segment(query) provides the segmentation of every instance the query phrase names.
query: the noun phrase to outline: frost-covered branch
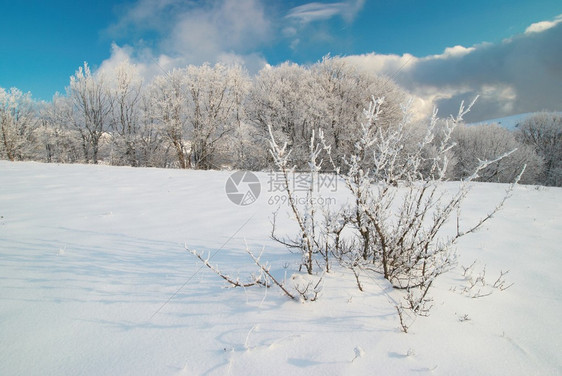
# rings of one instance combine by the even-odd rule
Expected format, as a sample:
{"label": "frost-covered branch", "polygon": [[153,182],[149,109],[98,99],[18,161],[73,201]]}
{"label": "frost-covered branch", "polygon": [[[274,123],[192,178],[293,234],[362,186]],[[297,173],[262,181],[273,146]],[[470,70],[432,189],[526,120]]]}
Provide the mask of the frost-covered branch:
{"label": "frost-covered branch", "polygon": [[263,276],[261,273],[250,282],[244,283],[240,282],[239,278],[233,279],[228,275],[220,271],[217,266],[214,266],[209,262],[210,258],[210,254],[204,259],[201,253],[199,253],[195,250],[189,249],[186,245],[185,249],[200,260],[201,262],[216,274],[229,283],[233,287],[249,287],[253,286],[258,285],[269,287],[267,280],[264,280]]}
{"label": "frost-covered branch", "polygon": [[270,272],[270,267],[266,264],[261,263],[260,258],[261,257],[256,257],[249,249],[245,249],[255,263],[265,275],[267,275],[275,285],[279,287],[286,296],[296,301],[296,297],[286,289],[284,285],[277,280]]}

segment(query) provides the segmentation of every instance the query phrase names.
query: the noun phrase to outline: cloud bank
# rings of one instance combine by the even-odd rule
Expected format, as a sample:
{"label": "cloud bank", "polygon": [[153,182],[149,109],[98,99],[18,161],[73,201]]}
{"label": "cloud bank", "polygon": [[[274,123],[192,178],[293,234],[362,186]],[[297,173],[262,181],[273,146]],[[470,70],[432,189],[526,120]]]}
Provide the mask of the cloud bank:
{"label": "cloud bank", "polygon": [[467,116],[467,120],[476,121],[501,117],[518,113],[538,111],[544,109],[553,111],[562,109],[562,15],[553,20],[536,23],[528,27],[525,32],[496,44],[484,43],[467,48],[462,46],[447,48],[442,54],[423,57],[417,57],[410,55],[382,55],[374,53],[346,57],[345,59],[367,72],[386,75],[392,78],[401,86],[423,100],[424,111],[435,105],[439,108],[441,114],[455,113],[462,99],[466,101],[480,95],[479,100],[471,113]]}

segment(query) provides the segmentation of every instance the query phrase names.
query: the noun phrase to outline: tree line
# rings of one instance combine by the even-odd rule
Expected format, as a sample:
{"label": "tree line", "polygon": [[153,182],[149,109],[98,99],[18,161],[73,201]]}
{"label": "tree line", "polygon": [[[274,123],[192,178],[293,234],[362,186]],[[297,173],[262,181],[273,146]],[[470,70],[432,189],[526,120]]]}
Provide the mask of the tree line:
{"label": "tree line", "polygon": [[[403,117],[408,95],[388,78],[361,73],[338,57],[326,57],[318,63],[306,66],[290,63],[265,67],[253,78],[239,66],[213,65],[189,66],[165,72],[148,82],[143,80],[141,68],[126,61],[114,67],[102,67],[93,73],[86,62],[72,75],[65,93],[55,95],[51,102],[38,102],[16,88],[0,89],[0,158],[14,161],[31,160],[58,163],[98,163],[144,167],[211,169],[231,168],[257,170],[270,168],[275,164],[268,150],[269,127],[278,142],[286,143],[292,149],[291,162],[299,167],[307,166],[310,137],[315,130],[322,129],[333,158],[338,166],[345,168],[344,157],[351,154],[360,138],[363,111],[372,98],[385,98],[376,126],[386,130],[397,127]],[[524,164],[528,166],[521,182],[562,186],[562,121],[559,113],[539,113],[522,122],[514,132],[496,125],[480,126],[458,126],[452,137],[457,146],[450,150],[448,173],[449,179],[463,179],[481,161],[515,149],[509,156],[489,166],[481,174],[479,181],[511,182]],[[420,122],[402,130],[404,155],[419,144],[428,126]],[[429,158],[435,151],[429,146],[424,151]]]}

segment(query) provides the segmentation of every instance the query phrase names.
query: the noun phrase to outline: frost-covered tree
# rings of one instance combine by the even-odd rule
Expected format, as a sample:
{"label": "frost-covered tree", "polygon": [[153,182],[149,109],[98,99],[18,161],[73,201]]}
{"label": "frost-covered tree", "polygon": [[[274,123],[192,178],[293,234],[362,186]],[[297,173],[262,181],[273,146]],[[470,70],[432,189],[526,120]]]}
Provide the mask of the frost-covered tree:
{"label": "frost-covered tree", "polygon": [[241,67],[230,67],[220,64],[212,66],[206,64],[201,66],[189,66],[186,70],[185,80],[187,107],[187,122],[190,145],[190,163],[193,168],[206,169],[217,167],[217,155],[220,150],[224,153],[228,149],[221,147],[229,134],[233,134],[240,122],[240,115],[242,111],[242,106],[249,84],[249,79]]}
{"label": "frost-covered tree", "polygon": [[292,150],[292,159],[297,162],[305,163],[308,149],[308,141],[314,128],[320,126],[321,110],[319,104],[318,90],[310,70],[305,67],[292,63],[284,63],[276,67],[267,66],[261,70],[255,79],[254,84],[250,92],[247,110],[249,119],[256,125],[261,132],[262,149],[267,150],[269,137],[268,128],[270,127],[277,141],[281,143],[287,143]]}
{"label": "frost-covered tree", "polygon": [[[231,148],[227,141],[233,141],[232,137],[243,122],[243,105],[250,83],[248,76],[240,67],[228,67],[221,64],[215,65],[189,66],[182,69],[175,69],[167,74],[156,77],[149,90],[150,105],[145,107],[145,114],[149,114],[154,123],[163,133],[176,154],[176,159],[180,168],[189,168],[208,169],[224,163],[231,163],[240,148]],[[145,122],[150,119],[145,116]],[[152,131],[144,134],[153,134]]]}
{"label": "frost-covered tree", "polygon": [[228,133],[225,138],[221,143],[221,154],[226,163],[232,167],[240,169],[255,170],[259,169],[262,165],[263,158],[261,156],[264,150],[260,149],[259,136],[255,126],[248,121],[247,107],[247,103],[249,92],[252,86],[252,80],[245,71],[239,72],[235,72],[240,68],[234,68],[231,85],[235,88],[232,93],[236,109],[232,115],[231,124],[233,131]]}
{"label": "frost-covered tree", "polygon": [[166,142],[166,133],[164,127],[158,122],[158,118],[154,111],[154,105],[150,90],[144,90],[140,99],[139,109],[140,113],[139,118],[139,128],[135,146],[140,166],[157,167],[168,167],[172,165],[174,154],[170,152],[170,144]]}
{"label": "frost-covered tree", "polygon": [[494,159],[499,155],[513,151],[510,155],[490,165],[479,172],[479,181],[508,183],[513,181],[519,174],[523,166],[527,166],[525,172],[521,178],[521,183],[534,183],[543,166],[542,161],[531,147],[517,141],[514,133],[496,124],[476,126],[457,125],[452,137],[457,146],[453,150],[455,162],[452,172],[452,178],[458,180],[466,178],[471,175],[481,161]]}
{"label": "frost-covered tree", "polygon": [[342,165],[341,160],[343,156],[352,152],[360,131],[359,125],[361,120],[364,104],[370,101],[371,97],[385,97],[384,108],[378,123],[379,127],[388,127],[399,122],[402,115],[399,104],[405,101],[405,95],[390,79],[360,72],[353,66],[338,57],[327,57],[311,67],[311,72],[316,85],[314,94],[316,98],[315,105],[320,113],[319,126],[323,128],[326,139],[332,146],[333,157]]}
{"label": "frost-covered tree", "polygon": [[188,122],[186,85],[185,81],[186,73],[186,69],[175,69],[170,72],[156,77],[153,82],[150,88],[151,110],[151,114],[162,131],[173,150],[176,157],[177,166],[183,169],[187,168],[190,164],[189,159],[189,146],[187,140],[187,126]]}
{"label": "frost-covered tree", "polygon": [[34,131],[38,123],[37,120],[36,105],[32,99],[30,93],[24,93],[15,87],[8,90],[0,88],[0,155],[12,161],[17,160],[23,160],[32,157],[35,144],[33,137]]}
{"label": "frost-covered tree", "polygon": [[548,185],[558,186],[562,186],[562,115],[558,113],[541,112],[531,116],[518,125],[518,138],[525,144],[531,146],[544,161],[544,170],[540,179],[541,183]]}
{"label": "frost-covered tree", "polygon": [[308,143],[314,129],[322,128],[327,142],[331,145],[333,157],[340,167],[345,167],[342,162],[342,157],[352,151],[355,143],[358,139],[359,124],[364,104],[374,95],[386,97],[385,110],[380,122],[382,127],[397,123],[401,115],[399,105],[404,99],[404,95],[391,80],[362,73],[340,58],[325,57],[322,61],[308,67],[289,63],[285,63],[275,67],[266,67],[258,74],[251,92],[248,108],[249,117],[267,137],[266,128],[271,125],[275,138],[280,142],[287,142],[292,151],[291,158],[300,167],[305,167],[308,156]]}
{"label": "frost-covered tree", "polygon": [[129,62],[125,61],[117,66],[113,71],[109,72],[111,79],[108,84],[111,101],[110,124],[115,148],[114,153],[114,163],[135,166],[140,164],[137,152],[140,122],[140,108],[143,84],[138,68]]}
{"label": "frost-covered tree", "polygon": [[42,145],[43,153],[41,159],[47,162],[64,163],[74,163],[82,160],[83,155],[82,146],[80,135],[78,130],[72,126],[73,122],[73,116],[72,103],[70,99],[57,93],[53,98],[51,102],[44,104],[41,109],[40,116],[41,124],[38,128],[37,132],[39,141]]}
{"label": "frost-covered tree", "polygon": [[111,97],[103,73],[92,74],[87,63],[84,63],[84,66],[79,68],[70,79],[70,84],[67,90],[67,94],[72,103],[72,123],[79,132],[82,142],[82,147],[85,161],[97,164],[99,160],[100,143],[104,134],[109,130],[111,107]]}

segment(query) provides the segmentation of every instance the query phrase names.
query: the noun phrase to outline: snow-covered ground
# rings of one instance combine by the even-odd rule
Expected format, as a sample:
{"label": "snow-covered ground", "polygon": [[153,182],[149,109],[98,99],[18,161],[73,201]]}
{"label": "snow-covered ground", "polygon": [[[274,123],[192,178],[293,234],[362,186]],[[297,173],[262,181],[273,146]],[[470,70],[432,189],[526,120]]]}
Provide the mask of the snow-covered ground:
{"label": "snow-covered ground", "polygon": [[[212,263],[241,278],[254,269],[245,250],[246,245],[272,263],[272,270],[280,277],[294,269],[299,258],[269,239],[272,206],[267,173],[259,174],[263,192],[252,205],[238,206],[229,201],[224,188],[230,172],[140,169],[99,166],[0,162],[0,375],[11,375],[399,375],[403,374],[470,375],[562,375],[562,189],[518,186],[503,210],[480,231],[461,240],[459,268],[441,277],[432,292],[435,303],[429,318],[417,317],[408,334],[402,334],[392,301],[400,297],[379,278],[362,276],[365,292],[356,289],[354,276],[340,269],[326,277],[321,298],[316,302],[303,304],[288,300],[276,289],[231,289],[184,249],[184,245],[213,254]],[[506,189],[504,185],[476,184],[465,203],[464,216],[468,223],[492,207]],[[505,291],[482,286],[482,294],[492,291],[490,296],[474,298],[460,292],[468,285],[462,268],[477,260],[472,276],[480,275],[486,265],[486,282],[492,285],[501,271],[510,270],[504,279],[514,285]],[[279,230],[287,230],[289,222],[281,220]],[[337,200],[345,200],[344,193],[338,191]]]}
{"label": "snow-covered ground", "polygon": [[523,121],[527,118],[533,115],[533,113],[521,113],[523,114],[518,114],[501,118],[497,118],[488,120],[481,121],[468,124],[466,125],[473,126],[492,124],[497,124],[501,126],[510,130],[517,130],[517,125]]}
{"label": "snow-covered ground", "polygon": [[[467,124],[467,125],[472,126],[484,125],[491,124],[497,124],[501,126],[510,130],[517,130],[517,125],[521,123],[536,113],[523,113],[510,116],[499,118],[481,121]],[[557,112],[555,113],[562,114],[562,112]]]}

